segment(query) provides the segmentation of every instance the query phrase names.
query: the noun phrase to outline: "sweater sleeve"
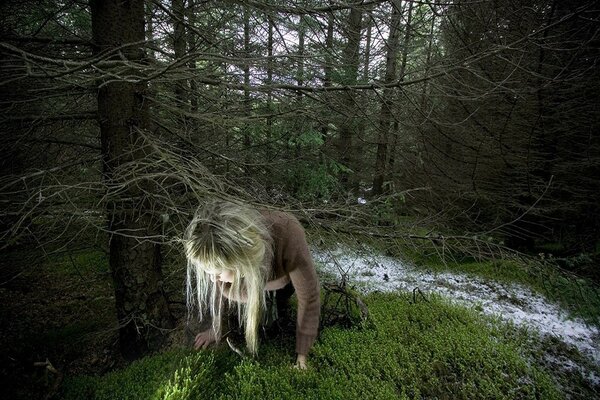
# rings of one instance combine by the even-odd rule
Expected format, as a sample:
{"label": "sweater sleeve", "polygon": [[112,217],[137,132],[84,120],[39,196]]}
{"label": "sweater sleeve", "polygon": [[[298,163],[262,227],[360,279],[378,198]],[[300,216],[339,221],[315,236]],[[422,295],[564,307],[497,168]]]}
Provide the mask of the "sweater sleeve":
{"label": "sweater sleeve", "polygon": [[294,217],[287,225],[285,235],[287,239],[283,253],[284,267],[288,274],[296,292],[298,305],[297,310],[296,341],[296,353],[306,355],[317,338],[320,314],[320,293],[319,282],[305,236],[304,229]]}

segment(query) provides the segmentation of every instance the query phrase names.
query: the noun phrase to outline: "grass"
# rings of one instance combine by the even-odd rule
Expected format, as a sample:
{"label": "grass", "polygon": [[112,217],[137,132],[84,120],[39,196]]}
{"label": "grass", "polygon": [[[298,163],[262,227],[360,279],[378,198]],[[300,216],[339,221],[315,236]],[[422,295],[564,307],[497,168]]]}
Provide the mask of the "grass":
{"label": "grass", "polygon": [[256,360],[243,360],[224,347],[213,351],[192,352],[180,349],[149,357],[132,364],[127,368],[98,377],[84,376],[67,378],[61,395],[63,399],[91,398],[96,399],[255,399],[259,398],[304,399],[418,399],[427,398],[450,399],[557,399],[563,397],[548,372],[523,355],[525,343],[523,336],[514,335],[509,327],[484,320],[472,310],[452,305],[439,298],[433,298],[428,302],[413,303],[410,296],[399,294],[373,294],[365,298],[371,313],[371,323],[367,326],[348,329],[332,327],[323,330],[311,356],[308,371],[291,369],[293,358],[293,337],[264,343]]}

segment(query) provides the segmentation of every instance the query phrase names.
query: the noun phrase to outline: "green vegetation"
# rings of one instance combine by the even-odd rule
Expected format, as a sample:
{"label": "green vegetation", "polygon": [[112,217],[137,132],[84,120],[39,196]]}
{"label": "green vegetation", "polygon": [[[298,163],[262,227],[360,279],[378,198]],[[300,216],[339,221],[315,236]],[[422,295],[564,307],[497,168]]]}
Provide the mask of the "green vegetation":
{"label": "green vegetation", "polygon": [[[542,253],[536,257],[505,258],[478,260],[467,254],[456,251],[445,250],[444,254],[431,242],[417,243],[402,239],[387,241],[365,235],[359,245],[366,246],[372,251],[403,259],[418,268],[431,272],[442,272],[461,273],[492,281],[520,284],[559,304],[573,316],[583,318],[586,322],[600,326],[600,287],[589,279],[575,275],[570,271],[577,271],[581,266],[591,262],[589,256],[585,254],[567,258],[558,258]],[[357,244],[353,237],[336,232],[333,236],[321,231],[312,233],[311,239],[317,240],[326,248],[335,248],[341,245],[356,249]]]}
{"label": "green vegetation", "polygon": [[521,284],[544,296],[549,299],[558,303],[575,317],[580,317],[588,322],[600,326],[600,291],[597,286],[588,280],[570,275],[560,270],[552,260],[543,259],[537,260],[498,260],[476,261],[469,259],[461,261],[442,261],[437,257],[429,257],[425,260],[421,258],[416,258],[415,264],[429,270],[439,272],[454,272],[474,275],[485,279],[507,283],[514,283]]}
{"label": "green vegetation", "polygon": [[[66,399],[81,399],[85,398],[106,399],[130,399],[183,398],[187,395],[192,394],[200,382],[205,390],[209,382],[203,372],[212,366],[213,357],[208,353],[187,354],[180,351],[175,351],[168,353],[152,356],[133,363],[124,370],[107,374],[101,377],[94,377],[88,376],[72,378],[66,384],[64,395]],[[190,382],[190,377],[195,377],[195,382]],[[186,379],[181,375],[185,373]],[[177,397],[171,397],[177,393]]]}
{"label": "green vegetation", "polygon": [[108,255],[99,249],[90,249],[86,249],[62,252],[48,255],[44,261],[47,266],[48,273],[66,277],[73,276],[87,276],[91,277],[100,275],[109,272]]}
{"label": "green vegetation", "polygon": [[548,373],[525,357],[524,336],[515,335],[511,328],[483,320],[473,311],[451,305],[437,297],[428,302],[411,302],[409,296],[398,294],[372,294],[365,299],[371,311],[372,325],[347,329],[331,327],[323,331],[311,357],[309,371],[292,369],[293,337],[265,343],[257,360],[242,360],[226,348],[202,352],[173,351],[143,359],[122,370],[99,377],[74,377],[66,379],[62,399],[198,399],[202,398],[243,399],[279,398],[290,399],[396,399],[444,398],[461,399],[557,399],[562,397]]}
{"label": "green vegetation", "polygon": [[[416,305],[408,294],[371,294],[366,299],[373,321],[362,328],[347,329],[332,327],[324,329],[310,359],[310,370],[304,371],[292,370],[294,338],[265,342],[257,360],[242,360],[225,346],[213,351],[199,352],[177,349],[153,356],[102,376],[66,376],[60,397],[66,399],[90,398],[94,399],[307,398],[453,398],[563,398],[567,392],[575,398],[588,398],[594,390],[580,373],[557,370],[543,360],[548,356],[560,359],[565,356],[591,371],[599,370],[573,348],[551,339],[540,340],[529,332],[485,319],[474,311],[450,305],[435,296],[429,303],[418,297]],[[58,354],[65,354],[70,343],[81,343],[89,351],[100,351],[106,344],[97,349],[99,335],[92,335],[112,321],[112,309],[106,306],[109,294],[106,257],[102,252],[87,250],[49,257],[40,271],[58,292],[54,295],[44,292],[42,298],[51,300],[52,309],[60,309],[65,317],[59,322],[50,321],[36,329],[39,333],[25,341],[31,352],[50,347]],[[420,267],[435,271],[463,272],[494,280],[525,283],[548,296],[561,296],[565,305],[571,304],[574,309],[584,309],[597,316],[600,308],[575,303],[588,283],[569,278],[554,268],[542,273],[541,263],[528,265],[514,261],[492,261],[478,262],[471,260],[443,263],[432,256],[416,258],[415,253],[412,261]],[[374,239],[364,244],[383,252],[385,243]],[[337,246],[337,242],[320,240],[322,246]],[[68,289],[71,295],[67,298],[60,294]],[[329,278],[321,273],[322,282]],[[102,337],[104,344],[111,339]],[[48,311],[53,316],[59,311]],[[19,278],[12,283],[21,284]]]}

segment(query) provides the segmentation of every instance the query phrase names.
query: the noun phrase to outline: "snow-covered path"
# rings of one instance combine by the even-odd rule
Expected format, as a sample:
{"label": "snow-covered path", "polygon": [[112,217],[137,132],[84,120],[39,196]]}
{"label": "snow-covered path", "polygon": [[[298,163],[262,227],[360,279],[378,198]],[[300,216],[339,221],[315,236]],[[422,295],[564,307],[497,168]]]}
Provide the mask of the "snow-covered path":
{"label": "snow-covered path", "polygon": [[[562,308],[521,285],[500,283],[462,274],[447,273],[427,273],[394,258],[379,255],[369,252],[368,256],[341,247],[332,251],[312,250],[313,256],[323,271],[340,276],[340,268],[349,275],[351,282],[356,283],[366,291],[412,291],[417,287],[423,292],[437,293],[458,303],[470,306],[477,305],[477,309],[486,314],[496,316],[522,327],[533,328],[543,335],[550,335],[569,345],[575,346],[580,353],[588,357],[595,365],[600,366],[600,333],[597,327],[587,325],[583,320],[570,318]],[[595,384],[600,384],[600,378],[593,373],[582,370],[583,374]],[[576,363],[565,359],[562,363],[565,368],[577,368]]]}

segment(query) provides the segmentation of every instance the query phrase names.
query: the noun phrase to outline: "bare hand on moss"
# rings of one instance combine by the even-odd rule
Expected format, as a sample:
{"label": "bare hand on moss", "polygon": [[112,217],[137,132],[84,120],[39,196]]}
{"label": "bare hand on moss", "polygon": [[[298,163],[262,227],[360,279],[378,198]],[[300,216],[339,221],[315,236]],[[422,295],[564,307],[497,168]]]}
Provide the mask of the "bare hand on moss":
{"label": "bare hand on moss", "polygon": [[197,350],[201,348],[205,350],[208,346],[216,341],[215,335],[212,329],[211,329],[204,331],[197,334],[195,338],[194,348]]}
{"label": "bare hand on moss", "polygon": [[296,362],[294,366],[294,368],[304,370],[308,369],[307,368],[307,359],[306,355],[298,354]]}

